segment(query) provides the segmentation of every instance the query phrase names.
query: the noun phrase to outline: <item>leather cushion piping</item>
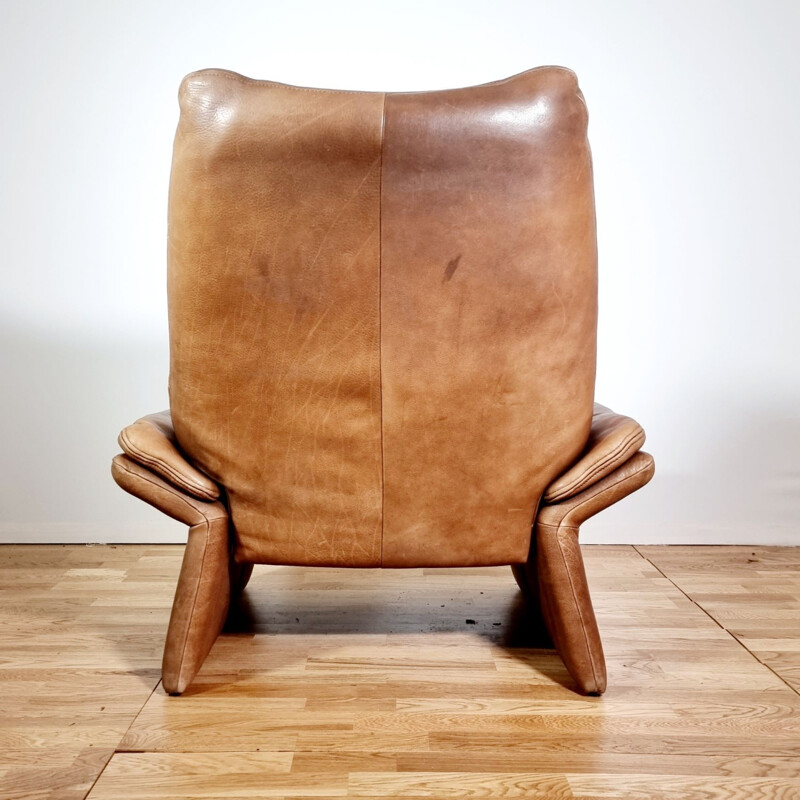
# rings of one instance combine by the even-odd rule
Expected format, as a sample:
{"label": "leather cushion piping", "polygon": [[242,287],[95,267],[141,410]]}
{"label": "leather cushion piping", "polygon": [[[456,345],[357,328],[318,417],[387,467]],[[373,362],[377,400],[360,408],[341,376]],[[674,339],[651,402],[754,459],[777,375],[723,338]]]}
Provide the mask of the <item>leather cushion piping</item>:
{"label": "leather cushion piping", "polygon": [[[149,468],[177,487],[202,500],[214,501],[220,498],[219,489],[209,481],[207,486],[202,485],[187,474],[180,472],[172,465],[152,454],[147,453],[131,439],[132,428],[140,421],[120,431],[118,439],[120,446],[126,454],[136,461]],[[165,436],[164,443],[173,449],[177,458],[183,458]],[[150,426],[154,433],[158,433],[157,428]]]}
{"label": "leather cushion piping", "polygon": [[[618,467],[629,460],[644,444],[646,436],[643,428],[632,418],[614,414],[616,425],[613,430],[599,437],[593,442],[591,437],[587,452],[572,467],[549,486],[544,495],[544,501],[549,504],[556,503],[574,496],[613,472]],[[608,418],[608,414],[604,413],[598,416]]]}

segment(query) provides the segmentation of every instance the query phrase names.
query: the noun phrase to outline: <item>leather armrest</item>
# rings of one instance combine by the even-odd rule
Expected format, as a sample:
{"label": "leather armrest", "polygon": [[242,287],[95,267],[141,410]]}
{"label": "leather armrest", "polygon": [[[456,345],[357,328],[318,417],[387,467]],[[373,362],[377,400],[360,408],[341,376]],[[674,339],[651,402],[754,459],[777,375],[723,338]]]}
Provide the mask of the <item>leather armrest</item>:
{"label": "leather armrest", "polygon": [[583,454],[578,461],[552,483],[545,492],[543,500],[547,504],[556,503],[576,495],[608,475],[631,458],[645,443],[645,431],[633,418],[617,414],[603,405],[595,403],[591,429],[588,441]]}
{"label": "leather armrest", "polygon": [[206,501],[216,501],[220,496],[219,487],[210,479],[187,461],[178,448],[169,411],[147,415],[121,431],[118,438],[120,446],[127,456],[163,478],[186,493]]}
{"label": "leather armrest", "polygon": [[650,481],[655,471],[653,456],[643,451],[639,451],[610,474],[593,484],[578,494],[570,497],[559,503],[541,505],[536,520],[537,525],[559,528],[567,527],[577,529],[586,520],[640,488]]}
{"label": "leather armrest", "polygon": [[211,502],[190,495],[126,455],[120,454],[112,459],[112,475],[117,484],[127,492],[143,500],[174,519],[190,526],[209,524],[216,519],[227,519],[228,515],[227,510],[221,502]]}

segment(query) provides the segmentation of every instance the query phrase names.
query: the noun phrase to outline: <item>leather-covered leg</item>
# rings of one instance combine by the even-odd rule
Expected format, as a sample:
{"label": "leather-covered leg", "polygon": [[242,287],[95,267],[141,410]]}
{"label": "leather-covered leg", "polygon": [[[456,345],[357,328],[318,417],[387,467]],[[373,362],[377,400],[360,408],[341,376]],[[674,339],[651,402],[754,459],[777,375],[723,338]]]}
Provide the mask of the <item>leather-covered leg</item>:
{"label": "leather-covered leg", "polygon": [[525,596],[526,600],[533,595],[527,573],[526,564],[512,564],[511,567],[513,575],[519,588]]}
{"label": "leather-covered leg", "polygon": [[218,518],[195,526],[190,529],[168,628],[162,663],[162,680],[165,691],[170,694],[182,694],[199,670],[222,629],[228,612],[231,594],[231,584],[229,566],[229,540],[227,519]]}
{"label": "leather-covered leg", "polygon": [[[604,655],[590,595],[578,539],[580,526],[585,520],[646,484],[654,473],[653,458],[641,450],[618,467],[578,493],[555,503],[545,503],[539,508],[534,531],[536,568],[543,616],[552,639],[568,670],[583,693],[599,694],[605,691],[607,682]],[[529,558],[525,574],[529,582],[534,566]]]}
{"label": "leather-covered leg", "polygon": [[542,610],[546,625],[557,650],[570,674],[578,685],[581,692],[588,694],[600,694],[605,691],[607,680],[604,654],[590,595],[578,539],[578,529],[571,527],[553,528],[545,524],[536,524],[536,537],[537,563]]}
{"label": "leather-covered leg", "polygon": [[230,573],[231,595],[232,600],[240,595],[247,585],[252,575],[254,564],[246,562],[244,563],[238,563],[231,559],[230,562]]}
{"label": "leather-covered leg", "polygon": [[191,526],[174,600],[162,662],[163,687],[170,694],[180,694],[186,689],[197,673],[223,627],[230,604],[232,583],[239,592],[249,577],[252,565],[233,565],[231,555],[228,511],[220,501],[205,501],[189,494],[125,455],[118,455],[112,461],[112,475],[121,487],[173,517]]}
{"label": "leather-covered leg", "polygon": [[524,597],[525,603],[529,617],[533,622],[534,629],[541,629],[543,620],[543,611],[540,600],[539,580],[537,570],[536,540],[533,536],[527,563],[511,565],[512,573]]}

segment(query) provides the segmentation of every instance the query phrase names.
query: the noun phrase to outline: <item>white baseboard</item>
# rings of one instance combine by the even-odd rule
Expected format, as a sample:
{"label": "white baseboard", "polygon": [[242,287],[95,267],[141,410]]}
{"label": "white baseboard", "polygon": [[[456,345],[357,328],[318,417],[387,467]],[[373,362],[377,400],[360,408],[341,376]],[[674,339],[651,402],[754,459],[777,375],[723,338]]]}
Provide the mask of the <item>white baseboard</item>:
{"label": "white baseboard", "polygon": [[67,523],[0,523],[0,544],[120,544],[124,543],[139,544],[186,544],[187,527],[165,519],[167,525],[118,524],[106,525]]}

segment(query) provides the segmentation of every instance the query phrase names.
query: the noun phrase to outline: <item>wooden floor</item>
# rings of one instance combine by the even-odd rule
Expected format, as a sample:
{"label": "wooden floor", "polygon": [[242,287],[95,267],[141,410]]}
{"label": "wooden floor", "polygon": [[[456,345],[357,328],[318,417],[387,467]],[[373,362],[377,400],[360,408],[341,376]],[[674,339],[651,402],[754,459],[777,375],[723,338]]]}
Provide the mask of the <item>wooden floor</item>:
{"label": "wooden floor", "polygon": [[135,800],[142,798],[524,797],[529,798],[800,798],[800,548],[688,547],[587,547],[587,566],[609,664],[609,690],[602,699],[575,695],[562,665],[528,620],[509,569],[370,571],[260,567],[193,687],[181,698],[166,697],[159,685],[160,654],[182,550],[174,546],[0,546],[0,798]]}

